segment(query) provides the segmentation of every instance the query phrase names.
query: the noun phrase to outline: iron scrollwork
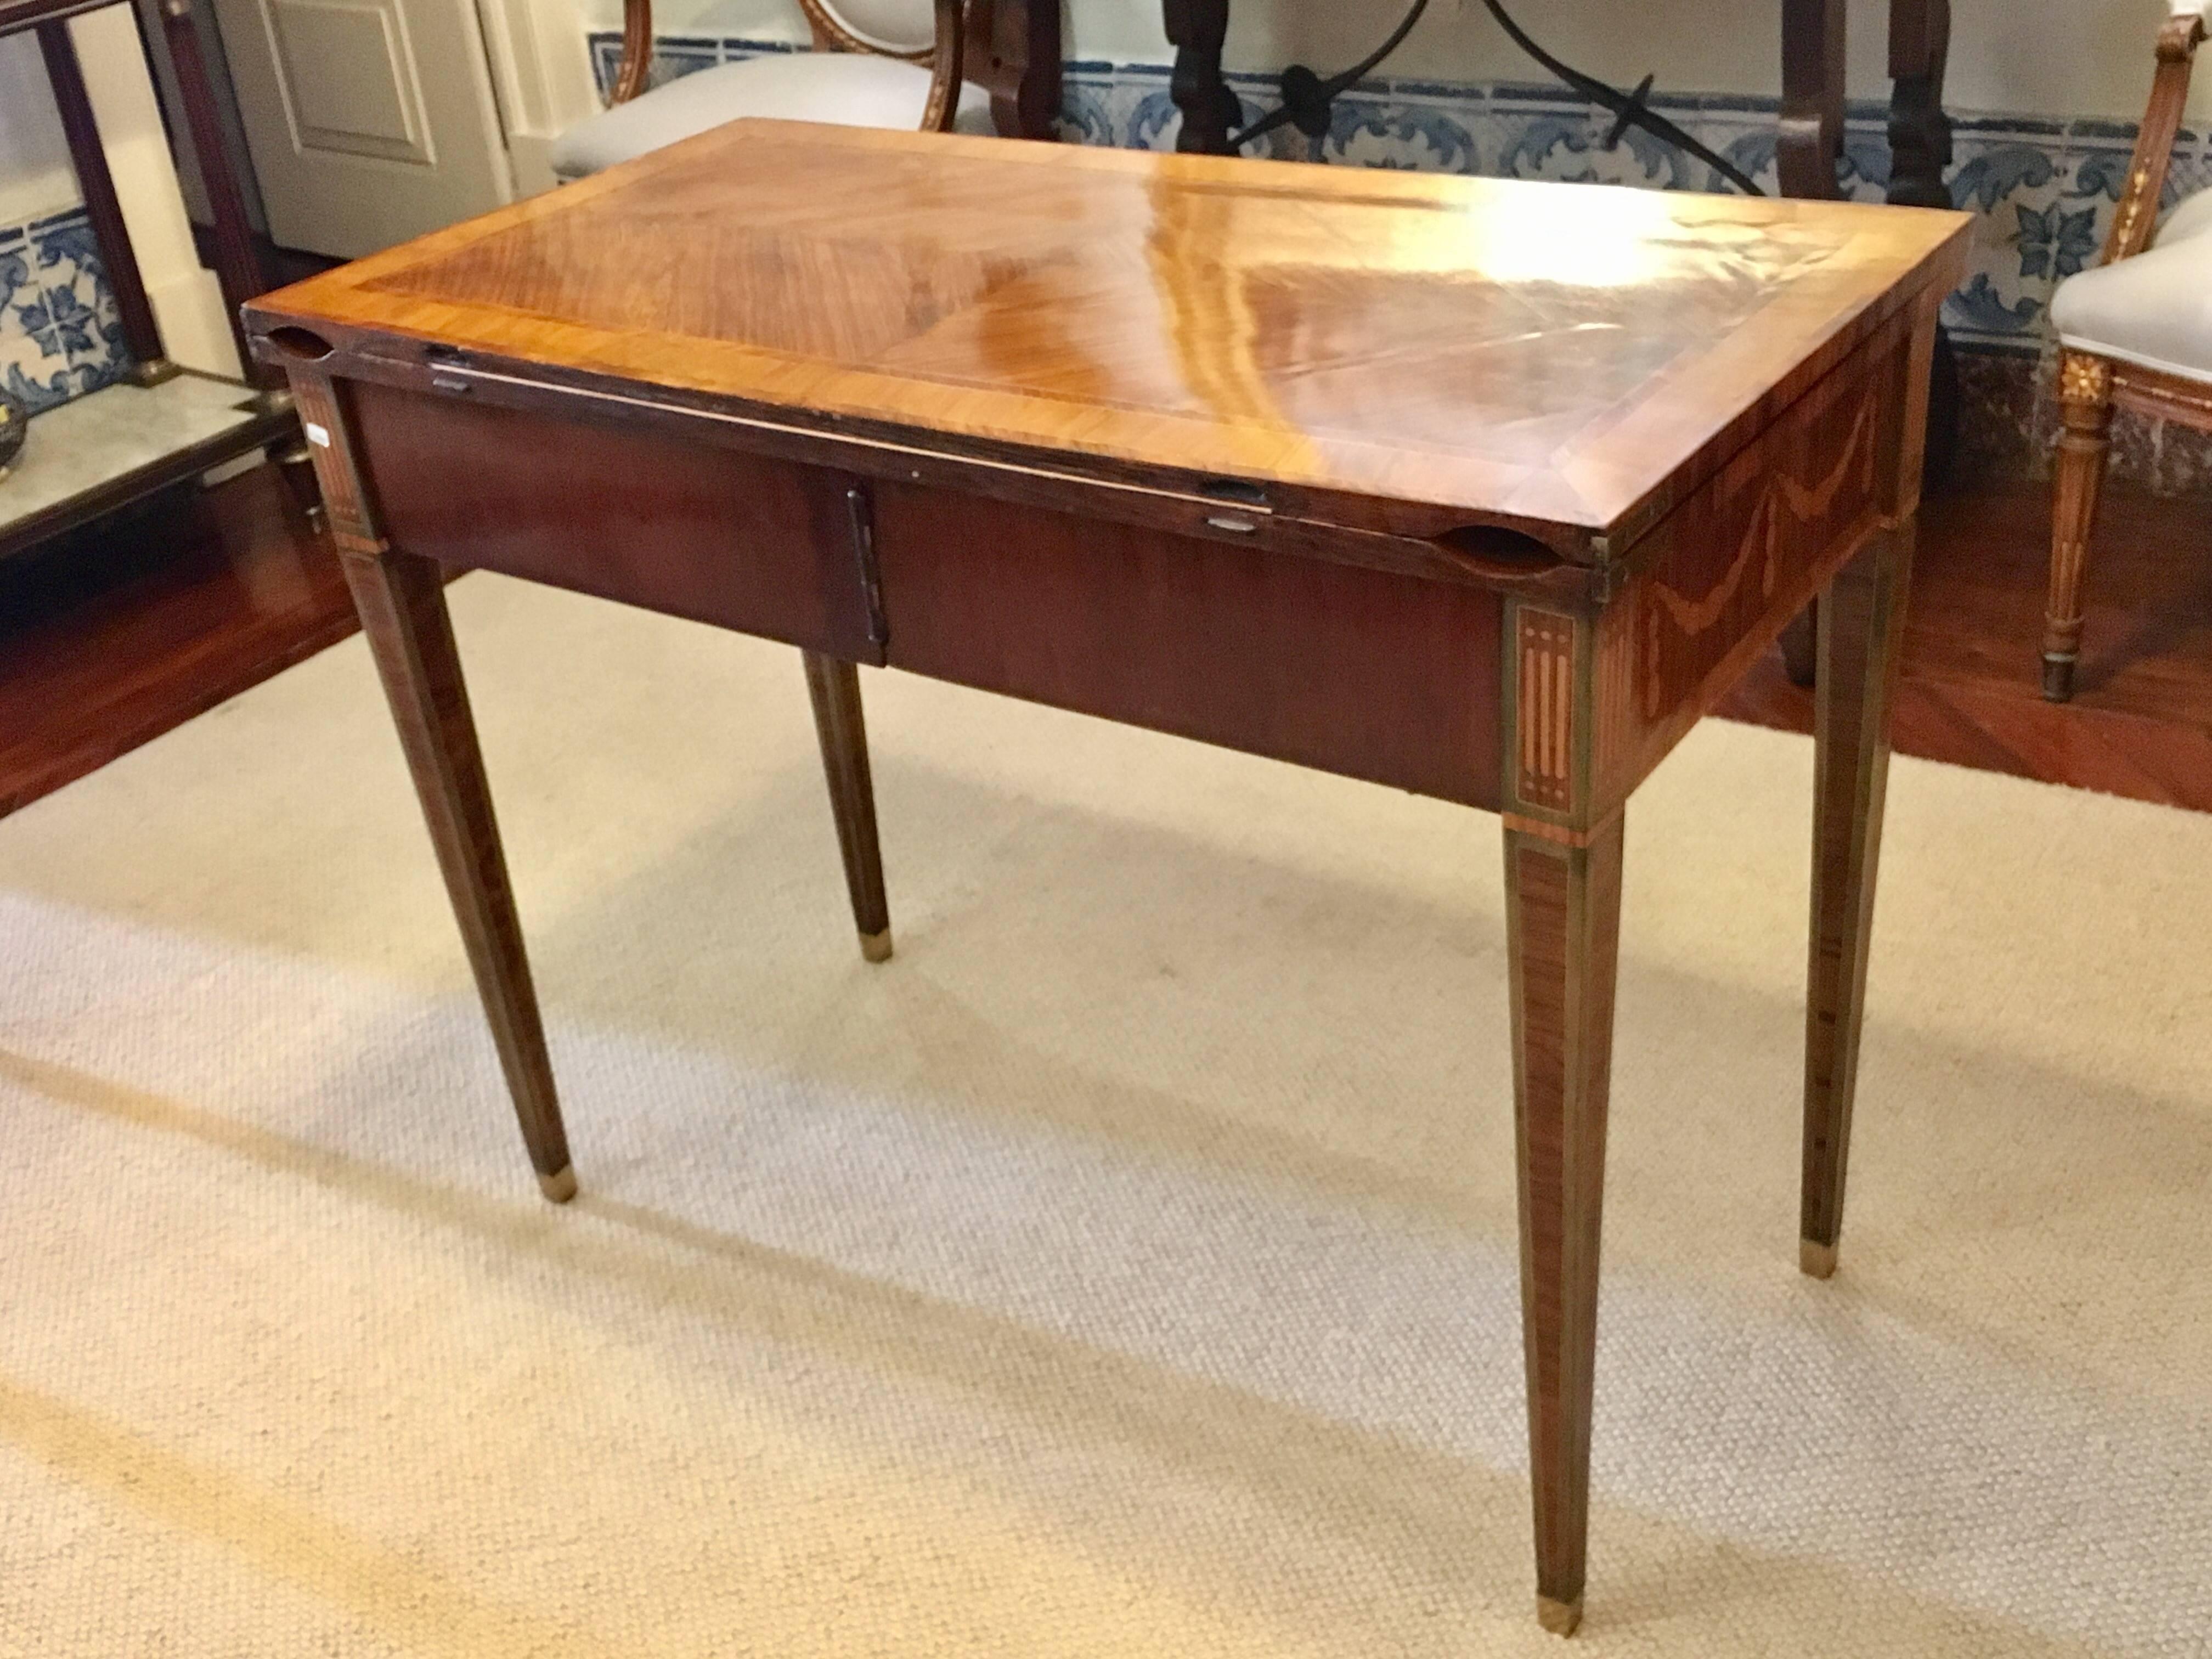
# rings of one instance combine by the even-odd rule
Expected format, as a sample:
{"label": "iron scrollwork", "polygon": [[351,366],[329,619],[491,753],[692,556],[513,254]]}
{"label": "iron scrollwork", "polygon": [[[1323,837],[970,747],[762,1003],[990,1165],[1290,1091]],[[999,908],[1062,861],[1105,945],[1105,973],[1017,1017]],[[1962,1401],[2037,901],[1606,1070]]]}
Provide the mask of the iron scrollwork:
{"label": "iron scrollwork", "polygon": [[[1702,162],[1747,195],[1763,195],[1760,187],[1741,169],[1648,105],[1655,77],[1648,74],[1632,92],[1625,92],[1574,68],[1546,50],[1510,15],[1500,0],[1484,0],[1486,7],[1515,44],[1560,81],[1616,118],[1601,147],[1610,151],[1620,143],[1631,125],[1643,129],[1667,144]],[[1280,76],[1280,105],[1230,138],[1231,151],[1288,125],[1317,143],[1331,131],[1334,100],[1378,66],[1402,43],[1427,9],[1429,0],[1415,0],[1405,17],[1379,46],[1352,67],[1325,78],[1304,64],[1291,64]]]}

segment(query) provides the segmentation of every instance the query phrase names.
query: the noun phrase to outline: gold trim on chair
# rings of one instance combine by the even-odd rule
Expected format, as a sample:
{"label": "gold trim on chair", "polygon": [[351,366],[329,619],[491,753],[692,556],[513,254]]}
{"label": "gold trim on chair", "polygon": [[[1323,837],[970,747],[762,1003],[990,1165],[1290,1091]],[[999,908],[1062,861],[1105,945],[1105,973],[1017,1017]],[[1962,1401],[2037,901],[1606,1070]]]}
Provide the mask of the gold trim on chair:
{"label": "gold trim on chair", "polygon": [[[2057,389],[2063,428],[2055,453],[2051,550],[2042,649],[2042,684],[2046,700],[2066,702],[2073,696],[2083,618],[2082,582],[2108,459],[2112,416],[2116,405],[2212,431],[2212,400],[2197,380],[2108,358],[2070,343],[2061,353]],[[2207,33],[2203,11],[2182,9],[2168,18],[2158,34],[2154,84],[2104,257],[2106,266],[2140,255],[2151,242],[2175,141],[2185,113],[2195,55]]]}

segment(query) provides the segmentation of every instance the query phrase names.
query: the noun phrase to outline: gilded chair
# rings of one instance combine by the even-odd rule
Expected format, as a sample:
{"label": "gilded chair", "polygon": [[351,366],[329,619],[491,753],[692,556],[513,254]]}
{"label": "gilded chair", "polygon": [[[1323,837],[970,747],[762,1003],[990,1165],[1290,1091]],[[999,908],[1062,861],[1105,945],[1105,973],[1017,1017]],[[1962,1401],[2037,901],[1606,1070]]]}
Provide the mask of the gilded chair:
{"label": "gilded chair", "polygon": [[2051,567],[2042,653],[2044,696],[2058,702],[2071,698],[2081,632],[2081,584],[2105,470],[2114,406],[2212,432],[2212,189],[2185,199],[2154,231],[2172,150],[2184,111],[2196,50],[2205,38],[2210,0],[2169,0],[2172,12],[2159,37],[2153,89],[2102,265],[2062,283],[2051,303],[2051,317],[2060,339],[2059,396],[2063,427],[2056,457]]}
{"label": "gilded chair", "polygon": [[961,131],[1043,139],[1051,137],[1061,94],[1060,0],[799,0],[812,27],[816,52],[770,53],[695,72],[647,89],[653,52],[651,0],[625,0],[623,54],[607,110],[562,134],[550,157],[555,175],[571,181],[738,118],[754,116],[908,130]]}

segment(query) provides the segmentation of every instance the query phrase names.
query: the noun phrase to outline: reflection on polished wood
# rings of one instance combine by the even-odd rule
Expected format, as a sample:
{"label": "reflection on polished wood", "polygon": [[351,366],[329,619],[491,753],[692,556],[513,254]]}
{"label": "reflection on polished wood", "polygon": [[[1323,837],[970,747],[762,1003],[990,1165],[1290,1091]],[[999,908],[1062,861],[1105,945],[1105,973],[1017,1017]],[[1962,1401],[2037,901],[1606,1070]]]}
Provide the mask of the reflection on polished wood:
{"label": "reflection on polished wood", "polygon": [[1195,487],[1222,476],[1284,490],[1279,509],[1343,525],[1437,532],[1474,522],[1527,527],[1570,557],[1595,561],[1631,536],[1901,307],[1936,271],[1957,226],[1946,214],[1346,170],[742,121],[566,188],[317,277],[251,307],[258,318],[311,314],[332,341],[380,335],[460,350],[483,368],[556,366],[577,386],[702,394],[758,416],[1001,455],[1010,460]]}
{"label": "reflection on polished wood", "polygon": [[[422,574],[432,562],[513,573],[788,641],[805,653],[849,888],[863,939],[889,940],[854,664],[886,665],[1498,811],[1504,816],[1512,930],[1515,1075],[1539,1617],[1565,1632],[1583,1607],[1599,1238],[1624,811],[1638,782],[1831,581],[1842,597],[1827,639],[1807,1160],[1835,1175],[1817,1223],[1833,1243],[1856,1054],[1901,572],[1889,553],[1912,532],[1937,310],[1964,262],[1964,216],[1366,173],[771,124],[741,124],[276,295],[249,313],[257,351],[286,366],[316,441],[334,532],[351,568],[503,1053],[538,1028],[456,664]],[[511,1065],[517,1107],[542,1176],[567,1166],[549,1073]]]}

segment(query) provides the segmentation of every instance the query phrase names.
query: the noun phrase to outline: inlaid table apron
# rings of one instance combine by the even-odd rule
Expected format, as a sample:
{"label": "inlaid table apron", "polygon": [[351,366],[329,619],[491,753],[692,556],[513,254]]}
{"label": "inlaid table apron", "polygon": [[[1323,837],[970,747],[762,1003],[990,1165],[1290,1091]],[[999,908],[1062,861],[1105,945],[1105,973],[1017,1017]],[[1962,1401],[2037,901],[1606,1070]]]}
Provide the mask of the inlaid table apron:
{"label": "inlaid table apron", "polygon": [[289,373],[345,560],[542,1186],[556,1200],[576,1190],[537,1004],[441,590],[441,566],[500,570],[789,642],[801,651],[863,951],[891,955],[856,665],[890,665],[1498,811],[1504,823],[1539,1615],[1565,1632],[1583,1609],[1598,1250],[1625,805],[1640,781],[1811,599],[1821,597],[1801,1265],[1825,1277],[1836,1261],[1897,659],[1938,304],[1960,276],[1967,221],[1950,212],[1484,181],[745,121],[272,295],[248,308],[254,351]]}

